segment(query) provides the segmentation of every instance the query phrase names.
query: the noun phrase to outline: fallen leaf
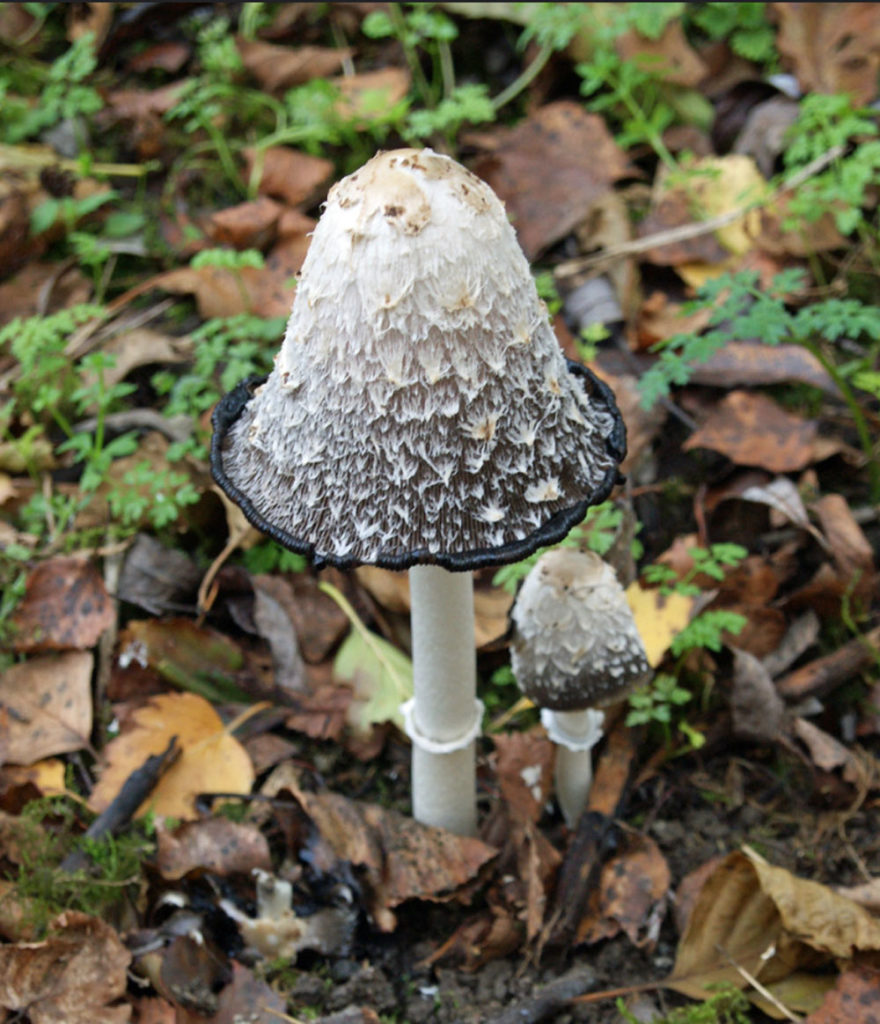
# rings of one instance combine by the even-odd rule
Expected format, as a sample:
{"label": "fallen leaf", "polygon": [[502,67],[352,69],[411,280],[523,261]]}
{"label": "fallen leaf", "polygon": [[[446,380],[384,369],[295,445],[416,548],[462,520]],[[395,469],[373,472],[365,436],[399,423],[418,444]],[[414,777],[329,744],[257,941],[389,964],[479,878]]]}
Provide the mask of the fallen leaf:
{"label": "fallen leaf", "polygon": [[753,741],[773,743],[787,733],[786,724],[785,703],[776,690],[769,674],[758,658],[744,649],[733,648],[734,668],[730,700],[733,732],[736,736]]}
{"label": "fallen leaf", "polygon": [[177,880],[193,870],[206,871],[222,876],[238,873],[249,874],[256,869],[271,870],[271,857],[267,840],[255,825],[234,822],[222,817],[213,817],[206,820],[186,823],[170,832],[161,822],[157,828],[157,868],[164,879]]}
{"label": "fallen leaf", "polygon": [[189,820],[198,818],[195,802],[199,794],[215,792],[249,794],[254,780],[253,768],[246,752],[239,742],[226,731],[220,718],[208,702],[194,693],[159,695],[133,713],[124,732],[106,746],[103,752],[104,767],[89,799],[89,807],[98,814],[111,803],[132,771],[141,767],[147,757],[162,753],[174,736],[181,751],[180,757],[161,777],[151,795],[135,813],[141,817],[150,810],[161,816]]}
{"label": "fallen leaf", "polygon": [[131,620],[120,634],[118,644],[118,661],[123,667],[132,662],[151,667],[175,687],[197,693],[212,700],[248,700],[248,692],[243,686],[254,681],[248,678],[241,649],[231,640],[217,631],[182,618],[165,619]]}
{"label": "fallen leaf", "polygon": [[859,3],[821,4],[779,2],[771,4],[779,23],[776,43],[781,55],[791,61],[802,92],[848,93],[856,106],[867,104],[876,97],[878,72],[880,68],[880,9],[875,4]]}
{"label": "fallen leaf", "polygon": [[654,667],[660,664],[674,638],[689,623],[695,598],[677,593],[663,596],[657,588],[643,588],[634,581],[626,590],[627,599],[644,646],[649,664]]}
{"label": "fallen leaf", "polygon": [[549,799],[553,783],[554,746],[542,728],[538,727],[530,731],[507,734],[496,734],[492,738],[497,754],[496,776],[502,797],[517,820],[537,822],[542,815]]}
{"label": "fallen leaf", "polygon": [[29,765],[47,757],[88,747],[92,726],[92,703],[91,680],[94,656],[89,652],[67,652],[36,657],[11,666],[0,675],[0,741],[5,749],[3,760],[8,762]]}
{"label": "fallen leaf", "polygon": [[62,795],[67,791],[65,776],[66,766],[64,761],[59,758],[47,758],[28,765],[5,764],[0,775],[0,790],[10,787],[33,785],[42,796]]}
{"label": "fallen leaf", "polygon": [[869,1024],[880,1019],[880,978],[876,969],[870,965],[849,967],[839,975],[833,988],[825,994],[822,1004],[810,1014],[803,1024]]}
{"label": "fallen leaf", "polygon": [[342,47],[334,48],[311,46],[292,47],[278,45],[254,39],[246,39],[239,36],[235,41],[245,67],[267,92],[275,92],[305,83],[315,78],[324,78],[336,73],[352,55],[352,50]]}
{"label": "fallen leaf", "polygon": [[263,574],[253,577],[253,584],[272,596],[283,607],[297,637],[302,655],[308,664],[317,664],[323,662],[338,644],[349,627],[349,620],[336,602],[320,590],[318,583],[314,578],[301,573],[284,577],[276,574]]}
{"label": "fallen leaf", "polygon": [[647,836],[634,833],[627,836],[623,849],[616,853],[602,867],[599,884],[591,910],[582,920],[578,928],[577,941],[590,944],[612,937],[622,930],[636,947],[652,949],[656,944],[665,911],[671,876],[668,865],[656,842]]}
{"label": "fallen leaf", "polygon": [[256,199],[222,209],[212,214],[210,218],[210,230],[212,241],[218,245],[230,246],[236,249],[252,249],[265,250],[274,242],[277,235],[278,225],[283,209],[278,203],[264,195]]}
{"label": "fallen leaf", "polygon": [[232,980],[220,993],[216,1014],[209,1024],[241,1024],[245,1021],[249,1024],[277,1024],[285,1019],[286,999],[266,981],[256,976],[253,971],[234,960],[231,962]]}
{"label": "fallen leaf", "polygon": [[823,771],[832,771],[837,768],[846,767],[855,770],[856,760],[852,752],[843,744],[832,736],[805,719],[799,717],[794,720],[794,733],[801,740],[808,751],[812,762]]}
{"label": "fallen leaf", "polygon": [[[759,341],[729,341],[707,361],[694,366],[690,377],[691,383],[728,389],[732,387],[766,386],[794,382],[803,383],[818,388],[829,395],[837,397],[840,391],[815,356],[801,346],[793,344],[768,345]],[[686,326],[678,326],[677,330],[691,330]]]}
{"label": "fallen leaf", "polygon": [[247,170],[249,178],[258,172],[257,188],[260,194],[282,200],[295,207],[313,200],[334,171],[332,161],[316,157],[288,147],[271,147],[259,151],[253,148],[247,148],[242,152],[247,162]]}
{"label": "fallen leaf", "polygon": [[687,41],[680,18],[672,18],[657,39],[649,39],[630,29],[615,40],[615,47],[622,60],[631,62],[651,74],[656,75],[665,83],[689,87],[697,86],[707,75],[708,67]]}
{"label": "fallen leaf", "polygon": [[[502,131],[493,152],[481,157],[474,166],[475,172],[487,182],[504,202],[512,218],[521,245],[530,261],[553,243],[571,232],[587,215],[592,205],[611,189],[612,184],[629,172],[628,161],[599,115],[587,113],[581,104],[568,100],[561,100],[545,106],[513,128]],[[547,159],[552,152],[553,174],[547,175]]]}
{"label": "fallen leaf", "polygon": [[253,618],[255,627],[259,634],[269,645],[272,657],[273,679],[278,699],[284,702],[292,694],[307,692],[308,688],[304,661],[300,652],[296,630],[284,604],[276,598],[271,589],[261,586],[255,579],[254,586]]}
{"label": "fallen leaf", "polygon": [[334,677],[352,686],[356,698],[349,707],[347,719],[354,732],[364,735],[371,731],[373,725],[392,722],[403,731],[403,718],[399,707],[413,695],[413,672],[411,659],[398,648],[366,628],[342,594],[328,583],[321,583],[321,589],[332,597],[350,620],[352,629],[340,647],[333,664]]}
{"label": "fallen leaf", "polygon": [[184,66],[191,56],[191,47],[180,40],[166,40],[150,46],[134,55],[128,60],[127,69],[131,72],[138,74],[154,70],[161,70],[171,74],[177,73]]}
{"label": "fallen leaf", "polygon": [[0,1006],[28,1017],[32,1024],[121,1024],[131,1019],[131,1005],[111,1005],[125,996],[127,987],[127,970],[131,957],[115,931],[109,924],[81,913],[67,911],[50,924],[49,937],[40,942],[0,946]]}
{"label": "fallen leaf", "polygon": [[409,72],[403,68],[390,66],[383,68],[330,79],[338,87],[340,95],[334,107],[336,115],[351,122],[359,130],[365,129],[378,114],[383,114],[406,97],[410,89],[411,80]]}
{"label": "fallen leaf", "polygon": [[688,451],[701,447],[721,453],[738,465],[758,466],[774,473],[796,472],[803,469],[814,461],[815,455],[814,445],[818,435],[818,426],[816,420],[806,420],[785,410],[765,395],[742,391],[732,391],[723,398],[703,423],[681,446]]}
{"label": "fallen leaf", "polygon": [[363,867],[371,895],[371,913],[382,930],[388,931],[394,928],[394,917],[389,911],[410,898],[441,902],[462,897],[462,890],[498,852],[477,838],[459,836],[444,829],[422,824],[409,817],[377,805],[355,801],[334,793],[311,794],[294,787],[294,795],[338,859]]}
{"label": "fallen leaf", "polygon": [[747,984],[737,966],[758,977],[763,984],[771,986],[802,970],[810,971],[837,958],[849,960],[856,951],[880,950],[880,923],[859,905],[819,883],[798,878],[782,868],[773,867],[748,848],[725,857],[702,886],[680,941],[673,971],[663,984],[692,998],[705,1000],[714,984],[728,983],[740,988]]}
{"label": "fallen leaf", "polygon": [[203,574],[191,558],[178,548],[167,547],[149,534],[139,533],[126,555],[117,588],[118,599],[137,605],[158,616],[181,604],[192,604]]}
{"label": "fallen leaf", "polygon": [[41,563],[27,574],[24,597],[11,617],[14,650],[24,652],[91,648],[115,620],[115,612],[101,575],[94,563],[79,557],[56,556]]}
{"label": "fallen leaf", "polygon": [[826,494],[812,505],[833,555],[837,571],[855,593],[867,598],[873,590],[875,581],[874,549],[854,517],[845,498],[839,494]]}

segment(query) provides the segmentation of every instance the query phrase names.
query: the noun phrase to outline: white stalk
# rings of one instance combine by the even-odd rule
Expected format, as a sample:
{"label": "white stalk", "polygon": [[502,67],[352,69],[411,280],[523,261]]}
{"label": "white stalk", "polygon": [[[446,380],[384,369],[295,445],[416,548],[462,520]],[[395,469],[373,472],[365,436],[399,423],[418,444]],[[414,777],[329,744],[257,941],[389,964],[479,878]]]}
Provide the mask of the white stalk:
{"label": "white stalk", "polygon": [[568,827],[574,829],[581,814],[585,808],[592,783],[592,748],[597,744],[603,733],[604,713],[591,708],[586,710],[556,711],[542,708],[541,719],[549,735],[556,745],[555,785],[558,804]]}
{"label": "white stalk", "polygon": [[408,723],[413,744],[412,767],[413,815],[419,822],[442,827],[461,835],[476,834],[475,734],[479,731],[479,706],[476,701],[476,659],[474,637],[473,582],[471,572],[451,572],[433,565],[419,565],[409,569],[414,680],[414,695]]}

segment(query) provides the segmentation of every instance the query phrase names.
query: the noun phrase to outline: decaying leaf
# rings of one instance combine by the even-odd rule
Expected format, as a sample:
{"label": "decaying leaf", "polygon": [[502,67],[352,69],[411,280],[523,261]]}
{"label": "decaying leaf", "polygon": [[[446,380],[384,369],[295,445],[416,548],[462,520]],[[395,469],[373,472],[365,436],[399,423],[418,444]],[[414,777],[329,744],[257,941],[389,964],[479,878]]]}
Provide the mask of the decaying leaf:
{"label": "decaying leaf", "polygon": [[508,805],[514,817],[519,820],[537,822],[542,815],[549,799],[552,786],[552,773],[555,747],[541,727],[525,732],[493,735],[497,756],[496,774],[503,798]]}
{"label": "decaying leaf", "polygon": [[[857,904],[820,883],[798,878],[784,869],[771,865],[753,851],[748,848],[725,857],[703,884],[681,938],[672,974],[664,984],[693,998],[706,999],[713,984],[728,983],[740,988],[747,984],[738,966],[754,976],[772,991],[777,983],[839,959],[850,960],[856,952],[880,950],[880,922]],[[771,1005],[762,1001],[762,1008],[772,1013]]]}
{"label": "decaying leaf", "polygon": [[333,164],[329,161],[286,147],[271,147],[260,151],[250,148],[244,150],[243,154],[248,163],[248,175],[259,175],[257,188],[260,193],[282,200],[294,207],[307,202],[316,196],[333,171]]}
{"label": "decaying leaf", "polygon": [[93,655],[86,651],[73,651],[60,654],[39,656],[9,667],[0,676],[0,759],[10,763],[28,765],[50,756],[88,747],[92,726],[92,698],[91,683]]}
{"label": "decaying leaf", "polygon": [[96,644],[100,636],[114,621],[114,610],[100,573],[93,563],[85,558],[60,556],[44,561],[28,574],[25,595],[12,617],[13,645],[16,651],[40,651],[90,648]]}
{"label": "decaying leaf", "polygon": [[739,465],[759,466],[775,473],[798,472],[811,464],[815,457],[814,443],[817,439],[818,425],[815,420],[806,420],[783,409],[765,395],[733,390],[723,398],[701,426],[681,446],[687,451],[701,447],[721,453]]}
{"label": "decaying leaf", "polygon": [[775,688],[769,673],[760,660],[752,654],[734,647],[734,668],[731,697],[732,724],[735,735],[754,741],[772,743],[779,739],[787,732],[786,725],[785,705]]}
{"label": "decaying leaf", "polygon": [[615,935],[622,930],[635,946],[651,948],[656,944],[665,911],[671,876],[668,865],[655,841],[646,835],[630,834],[627,838],[622,849],[603,865],[599,885],[587,915],[581,920],[577,934],[578,941],[590,944]]}
{"label": "decaying leaf", "polygon": [[89,800],[90,809],[98,813],[104,810],[118,793],[130,773],[141,766],[147,757],[164,752],[173,736],[181,750],[181,756],[163,775],[150,797],[137,811],[138,817],[152,809],[157,815],[191,821],[199,816],[194,803],[200,794],[213,792],[249,794],[255,776],[249,757],[239,742],[226,731],[220,718],[208,702],[194,693],[159,695],[132,714],[126,730],[104,749],[104,768]]}
{"label": "decaying leaf", "polygon": [[334,793],[311,794],[303,791],[292,783],[295,796],[337,858],[364,867],[370,890],[371,913],[381,930],[391,931],[396,923],[391,909],[410,899],[444,901],[462,897],[462,889],[498,852],[477,838],[459,836],[440,828],[424,825],[397,812],[372,804],[355,801]]}
{"label": "decaying leaf", "polygon": [[113,927],[99,919],[81,913],[69,911],[62,914],[51,924],[48,938],[40,942],[0,946],[0,1007],[24,1015],[34,1024],[123,1024],[131,1018],[131,1005],[112,1005],[126,994],[127,970],[131,957]]}
{"label": "decaying leaf", "polygon": [[626,590],[627,598],[646,652],[649,664],[654,668],[661,662],[673,639],[687,625],[693,610],[695,598],[677,593],[663,596],[657,588],[643,588],[635,581]]}
{"label": "decaying leaf", "polygon": [[255,825],[234,822],[222,817],[215,817],[200,821],[186,823],[170,832],[161,822],[157,829],[157,867],[163,878],[174,880],[182,877],[191,870],[198,869],[223,876],[235,873],[248,874],[257,869],[270,870],[271,858],[267,840]]}
{"label": "decaying leaf", "polygon": [[[512,129],[506,130],[491,153],[480,158],[474,169],[493,189],[505,203],[511,215],[521,245],[530,259],[567,234],[587,215],[593,203],[603,196],[629,169],[627,158],[617,145],[601,117],[586,112],[580,104],[566,99],[546,105]],[[552,151],[554,174],[547,175],[547,159]]]}

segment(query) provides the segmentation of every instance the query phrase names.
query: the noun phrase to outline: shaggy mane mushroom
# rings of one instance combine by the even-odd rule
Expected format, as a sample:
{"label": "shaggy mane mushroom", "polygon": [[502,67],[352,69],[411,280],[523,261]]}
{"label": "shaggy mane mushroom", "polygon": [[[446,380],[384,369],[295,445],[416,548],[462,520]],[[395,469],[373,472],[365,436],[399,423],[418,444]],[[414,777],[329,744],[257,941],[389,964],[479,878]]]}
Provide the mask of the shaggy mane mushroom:
{"label": "shaggy mane mushroom", "polygon": [[610,390],[582,366],[564,360],[503,206],[488,186],[458,163],[430,150],[407,149],[381,153],[332,188],[304,264],[283,343],[272,373],[262,382],[242,382],[215,409],[212,467],[216,480],[254,526],[314,563],[347,569],[365,563],[411,572],[414,697],[405,717],[413,746],[413,805],[416,818],[467,835],[476,831],[474,741],[480,730],[481,706],[476,699],[471,570],[514,561],[562,538],[614,485],[625,450],[625,431]]}

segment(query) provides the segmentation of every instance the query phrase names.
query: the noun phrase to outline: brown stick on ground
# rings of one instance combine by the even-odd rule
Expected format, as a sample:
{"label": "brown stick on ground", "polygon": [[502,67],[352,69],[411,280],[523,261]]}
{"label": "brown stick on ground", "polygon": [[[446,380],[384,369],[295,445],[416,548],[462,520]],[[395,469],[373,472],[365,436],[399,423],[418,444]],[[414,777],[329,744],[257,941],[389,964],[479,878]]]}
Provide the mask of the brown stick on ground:
{"label": "brown stick on ground", "polygon": [[506,1009],[499,1015],[491,1019],[487,1024],[535,1024],[560,1011],[572,1000],[583,994],[591,988],[595,981],[595,973],[591,967],[580,964],[561,977],[543,987],[538,993],[527,998]]}
{"label": "brown stick on ground", "polygon": [[821,697],[827,694],[864,668],[876,661],[880,652],[880,625],[866,634],[848,642],[831,654],[817,659],[782,677],[776,684],[778,693],[787,700],[803,699],[809,696]]}
{"label": "brown stick on ground", "polygon": [[[163,753],[149,756],[142,766],[132,772],[113,801],[91,824],[84,835],[89,838],[97,838],[117,831],[130,820],[139,807],[156,786],[161,776],[174,762],[180,754],[176,736],[172,738]],[[89,857],[78,848],[68,855],[61,864],[61,871],[72,872],[84,868],[89,864]]]}

